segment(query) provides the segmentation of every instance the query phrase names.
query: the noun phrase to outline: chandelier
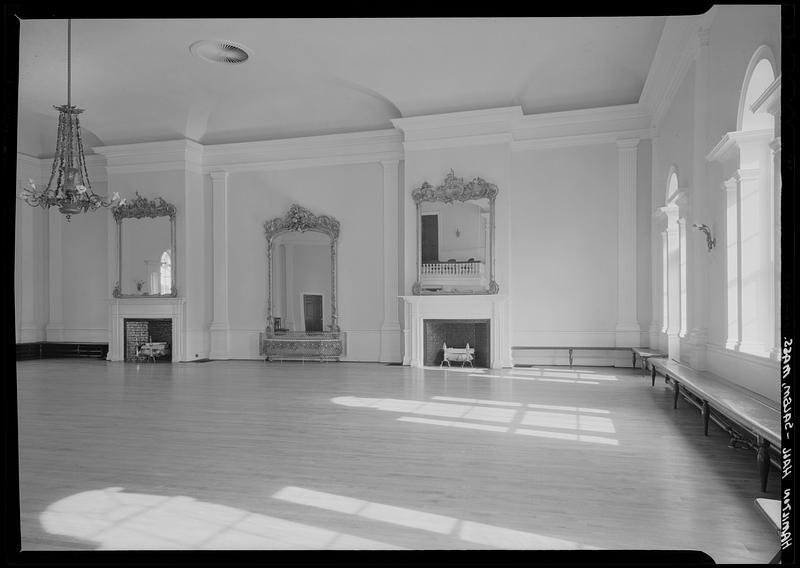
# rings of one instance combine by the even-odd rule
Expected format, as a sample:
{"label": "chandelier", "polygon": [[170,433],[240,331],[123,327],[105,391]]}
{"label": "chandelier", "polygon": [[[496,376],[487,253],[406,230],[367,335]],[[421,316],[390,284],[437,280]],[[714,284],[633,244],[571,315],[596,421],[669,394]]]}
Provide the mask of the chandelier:
{"label": "chandelier", "polygon": [[19,197],[32,207],[40,206],[46,209],[55,205],[66,217],[69,222],[72,215],[113,205],[119,198],[117,194],[110,199],[99,196],[92,192],[88,175],[78,115],[84,111],[71,104],[71,20],[68,20],[67,73],[67,104],[52,107],[59,111],[59,118],[55,154],[49,180],[44,188],[38,189],[33,180],[29,180],[29,186],[24,188]]}

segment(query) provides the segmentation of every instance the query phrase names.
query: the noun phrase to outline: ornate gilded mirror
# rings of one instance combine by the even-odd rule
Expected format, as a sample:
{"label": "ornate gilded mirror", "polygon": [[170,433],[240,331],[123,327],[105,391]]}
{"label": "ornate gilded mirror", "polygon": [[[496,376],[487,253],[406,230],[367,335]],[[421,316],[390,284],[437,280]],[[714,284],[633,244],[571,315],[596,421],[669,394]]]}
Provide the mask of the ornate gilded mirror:
{"label": "ornate gilded mirror", "polygon": [[413,295],[444,294],[498,294],[499,287],[494,278],[495,199],[498,192],[498,187],[478,177],[468,182],[456,176],[452,169],[441,184],[433,188],[427,181],[411,192],[416,206],[416,226],[417,242],[416,257],[417,279],[411,290]]}
{"label": "ornate gilded mirror", "polygon": [[337,300],[337,247],[340,225],[334,217],[318,215],[294,203],[285,215],[266,222],[264,227],[267,244],[267,303],[266,330],[261,339],[261,353],[269,359],[318,358],[322,360],[335,360],[344,353],[343,340],[338,323]]}
{"label": "ornate gilded mirror", "polygon": [[135,198],[112,208],[112,213],[117,224],[117,264],[118,278],[112,293],[115,298],[177,297],[176,276],[176,247],[175,206],[158,197],[151,200],[141,196],[137,193]]}

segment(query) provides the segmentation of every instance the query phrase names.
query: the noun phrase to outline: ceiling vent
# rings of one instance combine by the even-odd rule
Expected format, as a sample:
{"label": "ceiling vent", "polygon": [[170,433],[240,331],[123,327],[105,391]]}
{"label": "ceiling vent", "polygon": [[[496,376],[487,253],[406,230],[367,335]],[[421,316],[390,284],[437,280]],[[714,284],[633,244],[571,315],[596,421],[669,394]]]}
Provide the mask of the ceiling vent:
{"label": "ceiling vent", "polygon": [[208,61],[229,64],[239,64],[245,62],[249,57],[252,52],[247,48],[241,45],[226,41],[208,40],[201,40],[193,43],[190,47],[190,52],[196,56]]}

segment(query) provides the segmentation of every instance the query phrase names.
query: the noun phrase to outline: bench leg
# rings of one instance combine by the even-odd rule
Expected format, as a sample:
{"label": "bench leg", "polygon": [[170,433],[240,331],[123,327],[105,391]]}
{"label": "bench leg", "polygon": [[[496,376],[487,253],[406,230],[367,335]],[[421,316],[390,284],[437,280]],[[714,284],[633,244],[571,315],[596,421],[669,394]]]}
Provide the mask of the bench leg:
{"label": "bench leg", "polygon": [[704,426],[704,435],[708,437],[708,430],[710,414],[710,408],[708,402],[704,400],[702,406],[702,414]]}
{"label": "bench leg", "polygon": [[632,361],[632,368],[635,368],[636,366],[636,354],[637,353],[633,352]]}
{"label": "bench leg", "polygon": [[651,369],[651,375],[652,381],[651,386],[654,386],[655,383],[656,373],[657,375],[655,366],[652,366]]}
{"label": "bench leg", "polygon": [[570,347],[569,352],[569,366],[572,367],[573,365],[573,351]]}
{"label": "bench leg", "polygon": [[770,462],[769,457],[769,452],[770,442],[767,440],[762,440],[758,450],[757,456],[761,485],[761,491],[766,492],[767,479],[769,471]]}
{"label": "bench leg", "polygon": [[680,386],[678,382],[677,381],[673,381],[674,394],[673,407],[675,409],[677,409],[677,404],[680,392]]}

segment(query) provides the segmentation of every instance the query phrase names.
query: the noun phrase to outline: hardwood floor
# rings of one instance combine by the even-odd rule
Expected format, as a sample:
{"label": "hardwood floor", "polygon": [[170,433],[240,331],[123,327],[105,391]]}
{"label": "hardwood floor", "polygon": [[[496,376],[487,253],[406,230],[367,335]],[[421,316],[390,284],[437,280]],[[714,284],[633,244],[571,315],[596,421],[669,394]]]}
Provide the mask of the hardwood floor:
{"label": "hardwood floor", "polygon": [[495,370],[423,370],[367,363],[271,363],[240,361],[155,365],[76,360],[38,360],[17,362],[22,550],[130,549],[339,548],[473,549],[478,548],[703,550],[719,563],[765,563],[776,550],[777,537],[752,504],[755,497],[780,498],[779,472],[771,471],[767,494],[760,493],[754,452],[728,448],[725,433],[713,426],[704,438],[699,411],[686,404],[673,411],[670,388],[632,369],[547,367]]}

